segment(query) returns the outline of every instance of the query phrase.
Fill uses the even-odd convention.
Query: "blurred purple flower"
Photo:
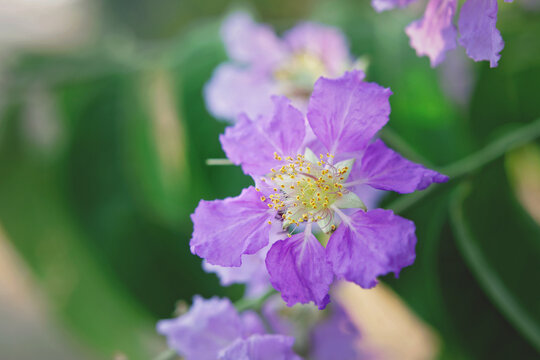
[[[212,201],[201,201],[192,217],[194,230],[190,245],[192,253],[197,254],[211,264],[226,267],[241,267],[242,256],[255,254],[269,245],[271,224],[276,222],[291,233],[272,244],[266,256],[266,266],[272,283],[289,306],[312,301],[322,310],[329,302],[328,292],[335,275],[369,289],[377,284],[377,276],[392,272],[397,275],[402,268],[414,263],[416,238],[414,223],[395,215],[392,211],[379,209],[367,211],[355,188],[360,184],[381,190],[408,193],[424,189],[434,182],[446,182],[447,177],[405,159],[389,148],[380,140],[371,141],[377,132],[387,123],[390,111],[389,98],[391,91],[376,84],[363,81],[364,75],[361,71],[353,71],[336,80],[320,78],[315,85],[308,107],[307,119],[283,97],[274,97],[274,116],[261,117],[255,122],[243,115],[234,127],[229,127],[221,137],[223,148],[231,161],[242,166],[244,172],[253,176],[258,186],[244,189],[238,197]],[[317,229],[332,234],[325,249],[311,232]],[[327,151],[326,155],[315,156],[311,149]]]
[[[225,46],[231,61],[217,67],[211,79],[205,86],[204,93],[208,109],[215,117],[234,122],[241,112],[253,119],[272,111],[271,95],[284,95],[289,97],[298,108],[305,108],[314,83],[321,76],[336,77],[354,66],[345,37],[338,29],[310,22],[301,23],[289,31],[280,40],[269,26],[255,23],[249,14],[244,12],[238,12],[230,15],[224,22],[221,33]]]
[[[301,359],[292,350],[294,339],[287,336],[266,334],[261,321],[255,313],[251,312],[238,313],[231,302],[227,299],[214,298],[206,300],[196,296],[190,310],[185,314],[174,319],[162,320],[158,322],[157,327],[158,332],[167,337],[169,347],[188,360],[236,360],[240,359],[261,360],[269,359],[290,360],[297,360]]]
[[[360,333],[349,317],[341,306],[334,304],[330,315],[315,326],[311,332],[311,358],[315,360],[340,359],[347,360],[354,360],[361,359],[362,356],[357,344],[360,338]]]
[[[499,31],[496,27],[498,7],[497,0],[466,0],[460,10],[458,24],[460,36],[459,44],[465,48],[468,56],[476,61],[488,60],[491,67],[496,67],[500,58],[500,53],[505,45]],[[431,64],[434,68],[444,60],[446,52],[456,47],[457,30],[453,23],[453,19],[457,9],[457,0],[429,0],[424,16],[419,20],[412,23],[406,28],[406,32],[410,39],[411,45],[420,57],[426,55],[430,58]],[[373,7],[378,11],[389,10],[398,7],[403,8],[415,0],[372,0]],[[514,0],[505,0],[506,3]]]
[[[347,360],[354,360],[367,358],[360,349],[361,334],[339,302],[334,302],[324,310],[320,311],[314,306],[304,305],[287,308],[281,299],[273,296],[262,308],[262,314],[273,331],[279,334],[294,337],[296,341],[296,346],[301,353],[306,353],[308,358],[314,360],[340,359]]]

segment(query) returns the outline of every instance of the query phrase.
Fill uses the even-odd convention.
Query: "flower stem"
[[[505,154],[505,153],[540,137],[540,118],[533,122],[517,129],[496,140],[477,152],[461,160],[459,160],[440,169],[440,171],[452,178],[456,178],[465,175]]]
[[[390,128],[384,128],[380,133],[380,138],[385,142],[392,148],[408,159],[415,162],[420,163],[424,165],[429,168],[433,168],[431,162],[414,150],[412,146],[400,136],[396,132]]]
[[[175,350],[173,349],[167,349],[155,357],[154,360],[174,360],[179,358]]]
[[[259,311],[262,306],[268,298],[277,293],[277,292],[274,288],[270,288],[267,292],[260,297],[255,299],[249,299],[243,298],[235,302],[234,304],[238,312],[241,312],[249,309],[252,310]]]
[[[215,165],[222,166],[233,165],[233,164],[229,159],[223,158],[208,158],[210,159],[206,159],[206,165],[211,166],[217,166]]]
[[[460,160],[437,169],[442,173],[450,177],[451,181],[455,180],[476,170],[505,154],[505,153],[540,137],[540,118],[531,123],[510,132],[489,144],[480,150]],[[388,207],[398,213],[402,212],[406,210],[434,191],[438,187],[442,185],[434,184],[426,190],[403,196],[391,203]]]

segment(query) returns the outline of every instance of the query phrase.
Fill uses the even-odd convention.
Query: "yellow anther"
[[[287,234],[290,239],[292,236],[291,234]]]
[[[273,208],[274,205],[272,204],[268,204],[266,205],[270,208]]]
[[[331,230],[334,231],[336,230],[336,226],[335,225],[331,225]]]
[[[266,197],[265,196],[261,196],[260,199],[260,200],[264,202],[266,199]]]
[[[256,191],[259,192],[260,192],[260,189],[259,188],[255,188]]]

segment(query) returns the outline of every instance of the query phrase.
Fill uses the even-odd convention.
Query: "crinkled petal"
[[[266,292],[271,285],[265,262],[266,255],[272,244],[281,239],[287,238],[287,233],[283,231],[281,222],[277,221],[273,221],[271,227],[269,237],[269,244],[255,254],[242,256],[242,265],[238,267],[227,267],[209,264],[207,261],[203,261],[203,269],[208,272],[216,273],[220,279],[221,286],[228,286],[232,284],[239,283],[246,285],[246,290],[244,296],[250,298],[260,297]]]
[[[327,259],[325,249],[310,232],[306,231],[295,235],[289,239],[282,240],[275,243],[267,254],[266,263],[272,285],[281,293],[282,297],[289,307],[297,303],[305,304],[312,301],[322,310],[329,302],[329,287],[333,279],[331,266]]]
[[[302,22],[284,34],[284,41],[289,47],[292,53],[306,53],[312,55],[321,60],[325,64],[326,75],[331,76],[340,76],[352,62],[347,41],[342,32],[337,28],[310,22]]]
[[[452,20],[456,11],[457,4],[457,0],[430,0],[428,4],[423,18],[412,23],[406,28],[406,32],[410,39],[411,46],[415,49],[418,56],[422,56],[426,55],[430,58],[431,66],[435,67],[443,60],[447,51],[456,48],[456,38],[457,32]]]
[[[185,314],[177,318],[158,321],[157,330],[160,334],[167,336],[168,346],[176,351],[181,355],[188,359],[211,360],[215,360],[221,350],[231,344],[242,335],[242,324],[241,319],[231,302],[227,299],[212,298],[207,300],[203,299],[195,295],[193,304],[189,311]]]
[[[344,153],[364,150],[371,139],[389,120],[390,109],[389,98],[391,91],[376,84],[363,81],[364,73],[360,71],[346,72],[342,78],[334,79],[320,78],[316,83],[308,107],[307,117],[314,132],[318,138],[332,154]]]
[[[352,360],[361,358],[359,350],[356,345],[360,338],[360,334],[358,330],[342,307],[335,303],[333,303],[330,316],[321,323],[316,325],[313,329],[311,335],[311,342],[312,346],[311,359],[316,360],[341,359],[347,359]]]
[[[448,177],[433,170],[428,169],[421,165],[410,161],[402,157],[401,155],[387,147],[382,140],[378,139],[368,146],[364,154],[360,165],[357,169],[353,166],[353,172],[352,176],[355,181],[360,181],[377,189],[402,193],[410,193],[419,190],[423,190],[433,183],[440,183],[448,181]]]
[[[273,108],[271,96],[278,91],[274,82],[265,74],[259,71],[252,69],[247,69],[228,63],[224,63],[216,68],[210,81],[205,85],[204,94],[207,107],[210,113],[217,118],[234,122],[242,112],[251,118],[256,118],[261,115],[271,113]]]
[[[286,97],[273,97],[274,105],[274,111],[273,116],[265,116],[253,121],[244,116],[232,127],[228,127],[220,139],[223,148],[227,156],[234,164],[241,165],[245,173],[253,175],[264,175],[269,173],[271,168],[279,164],[274,157],[275,152],[282,156],[291,156],[295,158],[301,151],[306,131],[304,117],[301,112],[292,106]]]
[[[240,339],[221,352],[217,360],[300,360],[301,358],[293,352],[292,347],[294,342],[294,338],[280,335],[254,335],[246,339]]]
[[[371,2],[374,9],[378,12],[389,10],[396,8],[403,8],[416,1],[417,0],[372,0]]]
[[[225,44],[226,49],[230,58],[243,63],[251,63],[251,65],[260,68],[267,68],[282,59],[286,52],[284,45],[269,26],[255,23],[250,15],[245,12],[235,12],[228,16],[223,23],[221,30],[221,35]]]
[[[389,210],[376,209],[368,212],[358,211],[345,220],[332,235],[327,246],[328,257],[332,264],[334,272],[338,277],[354,282],[364,288],[370,288],[376,285],[378,276],[392,272],[397,276],[402,268],[410,265],[414,262],[416,239],[414,222],[400,217]]]
[[[202,200],[191,217],[194,224],[194,231],[190,244],[191,252],[205,259],[208,263],[223,266],[232,266],[239,267],[242,263],[241,258],[242,254],[254,254],[268,244],[269,240],[270,226],[267,222],[272,220],[273,216],[268,210],[267,205],[260,200],[260,195],[253,186],[243,190],[239,196],[222,200],[208,201]]]
[[[490,67],[496,67],[500,58],[500,53],[504,46],[504,42],[499,31],[496,27],[498,7],[497,0],[467,0],[461,8],[458,24],[460,35],[459,43],[466,49],[467,55],[476,61],[486,60],[490,61]]]

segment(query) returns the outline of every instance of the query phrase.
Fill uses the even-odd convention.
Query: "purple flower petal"
[[[267,68],[282,59],[286,51],[283,44],[273,31],[270,26],[255,23],[249,14],[245,12],[237,12],[228,16],[224,22],[221,30],[221,34],[230,58],[240,62],[249,63],[256,67],[263,69]]]
[[[297,303],[306,303],[313,301],[322,310],[329,302],[329,287],[333,279],[331,266],[326,257],[325,249],[310,232],[295,234],[292,238],[276,242],[271,248],[267,255],[266,262],[267,268],[270,275],[270,280],[275,289],[281,292],[282,297],[289,307]]]
[[[417,0],[372,0],[371,2],[374,9],[378,12],[389,10],[396,8],[403,8],[416,1]]]
[[[419,190],[423,190],[433,183],[440,183],[448,181],[448,177],[433,170],[428,169],[421,165],[410,161],[404,158],[396,152],[388,148],[382,140],[378,139],[368,146],[362,158],[361,163],[358,169],[353,168],[353,173],[351,176],[356,180],[380,190],[393,191],[401,193],[410,193]]]
[[[247,310],[240,314],[242,325],[242,337],[245,338],[255,334],[265,334],[266,330],[264,324],[259,316],[256,312],[251,310]]]
[[[238,266],[242,264],[241,258],[242,254],[254,254],[269,243],[270,225],[266,223],[274,217],[269,211],[267,205],[260,200],[260,194],[252,187],[243,190],[239,196],[234,198],[227,198],[223,200],[207,201],[202,200],[191,217],[194,224],[194,231],[190,244],[191,252],[205,259],[211,264],[223,266]]]
[[[313,329],[311,335],[312,352],[311,357],[314,360],[341,359],[360,359],[360,352],[357,348],[356,344],[360,338],[360,334],[357,328],[351,321],[349,317],[341,306],[334,302],[331,309],[332,311],[331,315],[321,323],[316,325]]]
[[[292,347],[294,342],[294,338],[280,335],[254,335],[244,340],[239,339],[219,354],[218,360],[301,360],[301,358],[293,352]]]
[[[334,79],[320,78],[316,83],[308,107],[308,120],[314,132],[320,140],[332,154],[357,151],[365,149],[372,137],[387,123],[390,110],[389,98],[391,91],[376,84],[363,81],[364,73],[360,71],[352,71],[346,73],[342,78]]]
[[[237,283],[246,284],[246,297],[255,297],[260,296],[269,288],[270,284],[268,273],[264,261],[266,253],[263,249],[255,254],[242,256],[242,265],[239,267],[228,267],[209,264],[208,262],[204,261],[203,264],[203,269],[207,272],[213,272],[217,274],[220,279],[221,286],[228,286]]]
[[[363,184],[358,185],[354,186],[353,190],[356,195],[360,198],[368,210],[377,208],[381,200],[386,193],[385,191],[379,190],[367,185]],[[350,177],[352,178],[353,173]],[[354,172],[354,165],[353,170]]]
[[[458,23],[460,35],[459,43],[466,49],[467,55],[476,61],[490,60],[490,67],[496,67],[500,58],[500,53],[504,46],[504,43],[499,31],[496,26],[498,7],[497,0],[467,0],[463,5],[461,9]]]
[[[207,272],[213,272],[217,274],[220,279],[221,286],[228,286],[237,283],[246,284],[246,288],[244,296],[250,298],[261,297],[271,286],[268,272],[266,268],[265,261],[266,255],[272,244],[279,240],[283,239],[287,237],[287,233],[283,231],[281,221],[273,221],[270,229],[269,242],[267,246],[256,253],[251,255],[242,255],[242,265],[238,267],[227,267],[209,264],[207,261],[203,261],[203,269]]]
[[[371,288],[377,284],[376,277],[393,271],[397,276],[402,268],[410,265],[414,262],[416,239],[414,222],[395,215],[391,210],[376,209],[368,212],[359,211],[346,218],[332,235],[327,246],[327,252],[336,276],[354,282],[364,288]]]
[[[262,114],[268,114],[272,112],[273,106],[271,99],[271,95],[278,92],[276,86],[266,74],[253,70],[249,70],[227,63],[217,67],[210,81],[205,85],[204,92],[205,101],[208,109],[215,117],[233,122],[235,122],[240,113],[246,113],[249,118],[256,118]]]
[[[326,68],[326,75],[331,76],[339,76],[352,62],[349,52],[349,47],[346,39],[342,32],[336,28],[310,22],[305,22],[297,25],[289,31],[285,33],[284,38],[285,43],[289,45],[290,50],[294,53],[306,53],[314,56],[322,61]]]
[[[159,321],[157,325],[157,331],[161,334],[167,337],[168,346],[176,351],[181,355],[189,359],[211,360],[215,360],[222,349],[232,343],[241,336],[242,326],[241,320],[235,308],[228,299],[222,299],[214,298],[205,300],[195,295],[193,304],[189,311],[185,314],[177,318]]]
[[[227,156],[233,163],[241,166],[246,173],[254,175],[264,175],[270,173],[270,169],[278,164],[274,157],[274,151],[283,156],[290,156],[295,157],[300,152],[305,136],[305,126],[304,116],[297,109],[292,106],[286,97],[273,97],[274,103],[274,113],[272,117],[265,116],[253,121],[243,116],[239,120],[235,126],[227,128],[225,132],[220,138],[224,150]]]
[[[410,39],[411,46],[416,50],[418,56],[422,56],[426,55],[430,58],[431,66],[435,67],[444,59],[446,51],[456,48],[456,36],[457,32],[452,22],[453,17],[456,11],[457,4],[457,0],[430,0],[428,4],[423,18],[412,23],[406,28],[406,32]]]

